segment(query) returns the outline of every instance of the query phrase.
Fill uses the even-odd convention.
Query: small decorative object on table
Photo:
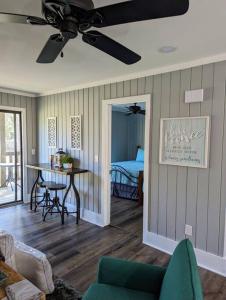
[[[50,155],[49,160],[51,167],[54,167],[55,161],[55,156],[54,155]]]
[[[62,168],[63,166],[62,160],[63,156],[67,155],[66,154],[63,150],[64,149],[60,148],[59,149],[56,154],[55,159],[55,167],[57,167]]]
[[[74,159],[70,156],[69,155],[65,155],[63,156],[62,157],[61,161],[63,165],[64,170],[65,169],[71,169],[73,166]]]

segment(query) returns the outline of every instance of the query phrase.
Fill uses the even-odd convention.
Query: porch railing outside
[[[15,166],[11,167],[6,167],[0,166],[0,187],[6,187],[7,178],[11,177],[11,178],[15,179]],[[15,153],[13,152],[5,152],[5,153],[1,155],[1,159],[0,163],[6,163],[4,164],[11,163],[15,163]],[[20,165],[21,157],[21,153],[19,152],[17,152],[17,176],[18,176],[17,180],[20,180],[21,178],[20,174],[21,174],[20,170],[21,166]],[[11,173],[11,174],[8,173],[12,172]]]

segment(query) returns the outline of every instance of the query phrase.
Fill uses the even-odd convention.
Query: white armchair
[[[50,264],[45,254],[35,249],[15,240],[12,235],[11,235],[5,231],[0,231],[0,251],[5,258],[6,263],[32,283],[45,294],[51,294],[54,290],[54,285],[52,277],[52,269]]]

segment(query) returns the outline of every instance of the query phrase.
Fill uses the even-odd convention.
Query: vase
[[[64,163],[63,166],[64,169],[71,169],[72,167],[72,163]]]

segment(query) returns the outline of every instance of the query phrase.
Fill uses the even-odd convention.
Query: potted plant
[[[62,165],[63,163],[63,168],[66,169],[71,169],[73,167],[73,163],[74,159],[70,156],[68,155],[64,155],[61,159]]]

